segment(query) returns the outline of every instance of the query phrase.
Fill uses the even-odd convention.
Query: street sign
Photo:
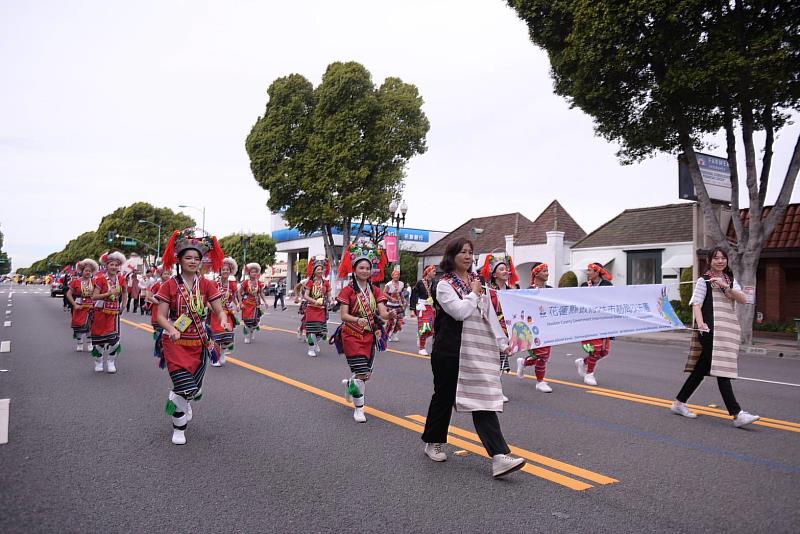
[[[701,153],[695,153],[702,178],[711,200],[729,204],[731,200],[732,190],[729,164],[727,159]],[[678,157],[679,165],[679,195],[681,199],[697,201],[697,196],[685,155],[681,153]]]
[[[135,239],[127,238],[123,238],[121,242],[122,247],[123,246],[134,246],[138,243]]]

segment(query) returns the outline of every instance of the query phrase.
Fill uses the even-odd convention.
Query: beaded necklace
[[[92,282],[91,278],[89,279],[81,279],[80,284],[81,282],[81,296],[86,298],[92,296],[94,286]]]
[[[444,279],[446,279],[454,288],[459,295],[462,298],[472,292],[470,288],[457,276],[453,272],[449,272],[444,275]],[[472,273],[468,273],[471,283],[475,278],[477,276]]]
[[[185,304],[189,310],[202,317],[206,315],[206,308],[201,291],[200,293],[199,275],[195,275],[191,290],[189,292],[189,300]],[[184,296],[183,300],[186,300]]]

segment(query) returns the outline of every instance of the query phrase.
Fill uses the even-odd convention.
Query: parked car
[[[65,275],[60,275],[62,276],[54,277],[50,285],[50,294],[51,298],[55,298],[60,296],[63,297],[65,292],[64,287],[64,279]]]
[[[264,291],[265,295],[269,296],[271,295],[275,295],[277,288],[278,284],[275,282],[271,282],[265,287]]]

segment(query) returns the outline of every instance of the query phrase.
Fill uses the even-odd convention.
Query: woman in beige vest
[[[740,328],[733,303],[745,304],[745,296],[728,265],[727,253],[721,247],[714,247],[708,255],[709,270],[697,281],[694,293],[690,301],[697,329],[693,334],[688,361],[685,370],[690,374],[670,409],[673,413],[694,419],[698,416],[689,410],[686,403],[706,375],[717,377],[718,386],[729,414],[734,417],[733,422],[735,427],[743,427],[758,420],[759,416],[751,414],[741,409],[734,395],[730,380],[738,377],[737,364],[740,340]]]

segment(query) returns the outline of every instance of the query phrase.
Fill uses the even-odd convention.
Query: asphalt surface
[[[684,380],[685,349],[618,341],[597,368],[598,388],[583,387],[574,368],[578,345],[555,347],[548,369],[553,394],[537,393],[534,380],[503,377],[504,391],[511,399],[500,419],[507,441],[536,460],[530,469],[495,481],[479,444],[462,435],[446,447],[448,461],[437,465],[423,455],[417,420],[425,415],[433,388],[429,360],[416,355],[413,325],[379,357],[366,392],[368,423],[355,423],[340,394],[349,368],[327,344],[318,358],[308,358],[305,347],[291,332],[298,326],[295,309],[267,314],[253,345],[238,344],[234,362],[207,371],[203,400],[196,403],[185,446],[171,445],[171,424],[163,409],[171,383],[166,372],[157,368],[148,331],[125,322],[122,334],[124,349],[115,375],[93,373],[90,356],[74,351],[68,316],[44,288],[0,285],[0,308],[13,325],[0,329],[0,340],[11,340],[11,351],[0,356],[0,398],[11,398],[9,443],[0,447],[0,532],[677,532],[797,532],[800,519],[800,387],[737,379],[733,387],[743,408],[773,421],[737,430],[709,404],[724,408],[714,381],[707,379],[690,401],[709,412],[692,421],[670,413],[667,407]],[[800,361],[756,356],[740,357],[740,376],[800,385]],[[451,432],[475,432],[468,415],[454,414]],[[149,318],[127,314],[124,321],[147,323]],[[7,307],[8,290],[14,290],[12,309]]]

